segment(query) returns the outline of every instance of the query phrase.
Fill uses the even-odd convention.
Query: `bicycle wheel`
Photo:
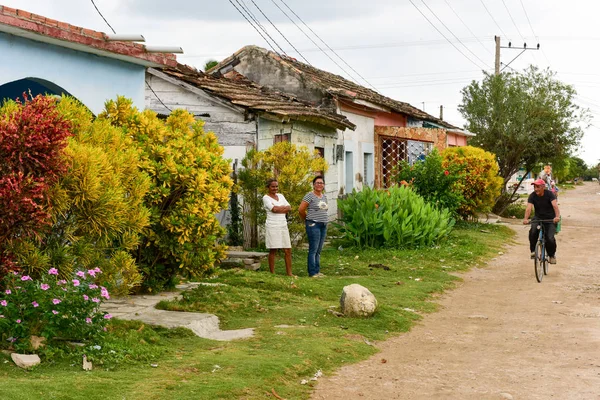
[[[542,249],[542,259],[543,269],[544,275],[547,275],[549,270],[549,258],[546,252],[545,251],[545,245]]]
[[[540,241],[536,244],[535,253],[534,264],[535,268],[535,272],[536,278],[539,283],[541,283],[543,278],[543,245]]]

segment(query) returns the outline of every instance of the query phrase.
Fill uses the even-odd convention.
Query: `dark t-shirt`
[[[535,217],[538,219],[543,219],[547,220],[555,218],[555,212],[551,202],[556,199],[553,193],[547,190],[544,190],[544,196],[538,196],[535,192],[531,193],[528,199],[528,203],[533,204],[535,212]]]

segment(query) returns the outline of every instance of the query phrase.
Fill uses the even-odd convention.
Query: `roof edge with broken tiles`
[[[59,45],[68,43],[82,51],[86,51],[110,57],[114,55],[119,59],[148,66],[177,66],[176,56],[171,53],[148,53],[144,45],[138,43],[119,41],[109,41],[105,33],[73,25],[22,10],[0,5],[0,31],[17,36],[21,36],[31,40],[40,41],[49,40],[52,44]]]

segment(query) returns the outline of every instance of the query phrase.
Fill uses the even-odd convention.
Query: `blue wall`
[[[18,37],[0,32],[0,86],[27,78],[36,78],[42,81],[48,81],[57,86],[50,85],[55,93],[57,88],[77,98],[93,112],[97,114],[103,110],[105,101],[109,99],[115,99],[118,94],[132,99],[137,108],[144,109],[144,88],[145,70],[144,66],[129,63]],[[4,86],[4,92],[26,91],[27,82],[33,82],[26,80],[19,83],[25,90],[16,89],[11,85]],[[40,87],[32,85],[32,94]]]

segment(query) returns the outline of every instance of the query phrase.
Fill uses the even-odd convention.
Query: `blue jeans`
[[[317,222],[306,219],[305,224],[309,244],[308,259],[308,275],[312,276],[320,272],[320,254],[322,250],[326,235],[327,229],[327,224],[322,222]]]

